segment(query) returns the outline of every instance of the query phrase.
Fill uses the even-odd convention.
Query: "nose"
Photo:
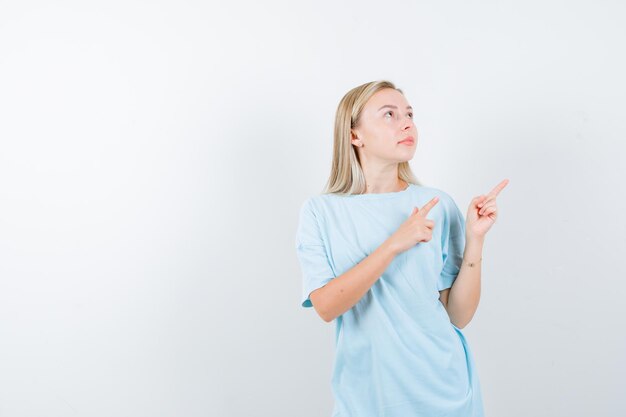
[[[414,125],[414,121],[411,119],[407,119],[404,123],[403,127],[403,131],[407,131],[411,129]]]

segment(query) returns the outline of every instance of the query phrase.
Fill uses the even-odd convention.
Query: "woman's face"
[[[390,162],[403,162],[412,159],[416,149],[417,139],[417,129],[413,121],[413,114],[412,109],[402,93],[394,89],[386,88],[374,94],[367,102],[361,114],[359,125],[352,129],[351,141],[366,159],[378,158]],[[409,141],[401,142],[408,137]]]

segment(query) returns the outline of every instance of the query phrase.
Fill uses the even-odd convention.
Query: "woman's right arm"
[[[327,284],[311,292],[310,299],[316,311],[324,321],[330,322],[354,306],[380,277],[397,254],[389,240],[387,240],[369,255],[346,272],[328,282]]]
[[[432,230],[435,222],[425,217],[431,209],[438,201],[438,197],[435,197],[420,209],[415,208],[408,218],[394,233],[369,255],[346,272],[331,280],[323,286],[311,292],[309,297],[316,311],[324,321],[330,322],[354,306],[380,277],[396,256],[420,242],[428,242],[432,237]]]

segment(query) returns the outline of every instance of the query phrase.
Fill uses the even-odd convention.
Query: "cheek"
[[[397,144],[397,135],[398,137],[397,129],[395,129],[390,126],[380,126],[372,127],[366,134],[366,142],[370,150],[376,150],[382,152],[391,152],[395,151]]]
[[[375,149],[382,150],[387,149],[390,141],[389,133],[383,130],[379,129],[380,130],[372,131],[369,137],[369,141],[370,149]]]

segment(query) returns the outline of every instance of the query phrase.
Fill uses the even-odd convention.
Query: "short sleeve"
[[[302,307],[313,307],[309,297],[310,293],[328,283],[335,276],[327,256],[325,246],[322,237],[320,226],[313,207],[311,197],[301,207],[297,229],[295,243],[297,255],[299,261],[302,274],[302,296],[301,303]]]
[[[449,198],[449,203],[447,206],[446,221],[444,221],[442,235],[442,247],[443,267],[437,282],[438,292],[451,287],[459,272],[461,267],[465,245],[465,218],[452,198]]]

